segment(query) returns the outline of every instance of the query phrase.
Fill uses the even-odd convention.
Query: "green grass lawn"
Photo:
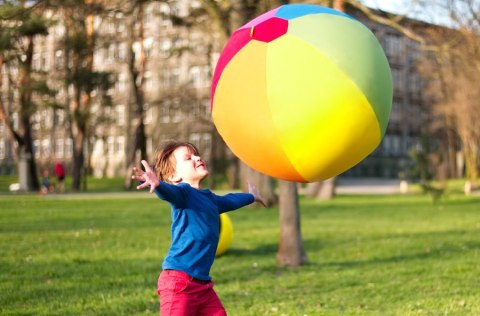
[[[451,194],[439,203],[433,204],[429,196],[419,195],[397,196],[340,196],[331,201],[321,202],[305,199],[301,200],[303,238],[310,264],[299,268],[278,268],[275,259],[279,233],[277,209],[247,208],[231,213],[235,231],[234,241],[228,253],[216,260],[212,272],[217,291],[230,315],[480,315],[480,198]],[[90,195],[0,196],[0,315],[158,315],[156,284],[163,257],[169,245],[169,211],[166,204],[146,193],[138,195],[134,194],[94,196]]]

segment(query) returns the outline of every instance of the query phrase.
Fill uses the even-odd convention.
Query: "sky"
[[[441,7],[437,4],[442,1],[431,0],[429,1],[413,0],[359,0],[369,7],[379,9],[397,14],[404,15],[430,23],[434,24],[447,25],[451,24],[448,20],[448,13],[441,9]],[[422,5],[421,2],[426,3]]]

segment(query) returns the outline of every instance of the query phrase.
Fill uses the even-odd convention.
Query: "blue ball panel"
[[[336,10],[329,8],[316,5],[306,4],[291,4],[285,5],[279,8],[275,15],[276,17],[283,18],[288,20],[292,19],[306,15],[323,13],[324,14],[329,14],[347,17],[353,19],[352,17],[346,14]]]

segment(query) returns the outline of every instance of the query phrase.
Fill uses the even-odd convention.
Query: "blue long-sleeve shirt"
[[[171,206],[172,225],[171,230],[172,243],[162,266],[163,269],[172,269],[182,271],[197,279],[210,280],[209,272],[214,260],[219,238],[219,214],[237,209],[255,202],[251,193],[231,193],[223,196],[219,196],[213,193],[208,189],[197,189],[184,182],[177,185],[160,182],[160,186],[156,187],[155,192],[160,199],[168,201]]]

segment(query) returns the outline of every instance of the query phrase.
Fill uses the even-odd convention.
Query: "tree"
[[[144,39],[144,6],[147,1],[143,0],[130,0],[130,7],[126,13],[128,38],[127,39],[127,58],[130,87],[129,91],[133,94],[133,102],[129,99],[127,114],[133,113],[133,120],[127,119],[132,122],[132,128],[133,132],[128,131],[127,136],[132,135],[127,144],[127,156],[124,187],[128,189],[132,188],[131,170],[141,160],[147,160],[146,137],[144,119],[145,114],[144,109],[145,98],[144,91],[145,73],[147,60],[145,52]],[[138,39],[139,48],[139,55],[137,59],[134,49],[135,39]],[[135,35],[135,24],[138,23],[138,31]],[[131,109],[133,104],[133,112]]]
[[[475,186],[478,176],[480,134],[475,126],[480,118],[480,114],[476,102],[478,96],[475,84],[480,78],[480,60],[478,56],[480,45],[479,35],[480,25],[480,9],[476,0],[464,0],[448,1],[439,0],[430,2],[419,1],[415,2],[423,12],[435,12],[449,18],[447,26],[425,25],[420,32],[412,23],[399,23],[402,19],[380,18],[379,22],[392,26],[420,44],[424,53],[418,67],[425,80],[425,95],[432,109],[433,119],[429,121],[430,136],[437,136],[440,148],[445,148],[446,155],[440,154],[446,162],[448,172],[450,176],[458,176],[456,165],[457,156],[456,152],[459,144],[465,161],[465,169],[467,181]],[[364,12],[373,19],[379,18],[363,7]]]
[[[44,36],[48,34],[49,21],[38,12],[37,7],[41,1],[35,1],[26,6],[25,1],[5,2],[0,7],[0,70],[9,68],[18,70],[13,87],[19,95],[14,101],[18,106],[19,119],[18,130],[15,126],[10,115],[10,110],[6,110],[3,100],[11,100],[0,95],[0,120],[5,122],[18,146],[17,153],[19,160],[19,170],[20,182],[24,190],[35,191],[39,189],[39,184],[33,143],[31,118],[39,106],[39,101],[42,97],[52,95],[42,74],[32,70],[32,60],[34,52],[34,40],[36,36]],[[4,77],[3,73],[0,82],[0,88]],[[7,109],[11,109],[10,105]]]
[[[444,17],[448,17],[448,21],[441,21],[448,26],[441,26],[432,24],[423,26],[423,32],[418,30],[413,23],[401,23],[404,16],[392,17],[375,15],[364,6],[360,6],[361,10],[369,17],[376,21],[393,27],[420,44],[424,53],[419,68],[425,80],[425,94],[432,109],[434,119],[430,120],[430,135],[440,135],[440,148],[446,148],[447,154],[444,158],[451,177],[457,174],[455,165],[457,145],[459,143],[465,162],[465,169],[467,180],[467,184],[475,186],[478,176],[478,172],[480,136],[476,125],[480,117],[479,108],[476,102],[478,95],[475,84],[480,78],[480,61],[478,53],[480,46],[479,34],[480,28],[480,9],[476,0],[459,0],[449,1],[439,0],[437,1],[415,1],[416,5],[424,12],[433,12]]]
[[[64,79],[66,91],[73,90],[72,95],[67,98],[67,102],[64,106],[69,122],[69,133],[73,141],[73,177],[72,188],[76,191],[80,190],[82,178],[87,174],[86,161],[85,153],[88,149],[88,133],[90,129],[92,95],[92,91],[97,90],[102,103],[110,103],[105,92],[111,86],[110,73],[93,70],[93,60],[95,48],[96,34],[94,27],[94,19],[103,9],[101,5],[94,0],[87,0],[79,2],[73,0],[59,2],[56,7],[61,9],[63,13],[63,23],[66,29],[64,40],[65,58]]]
[[[423,71],[430,76],[427,88],[428,97],[433,101],[433,112],[439,119],[430,126],[437,132],[444,131],[448,132],[452,131],[460,143],[465,161],[466,180],[476,186],[478,175],[478,150],[480,143],[480,132],[476,126],[480,118],[480,112],[476,101],[480,96],[474,82],[480,81],[480,60],[478,56],[478,50],[480,46],[478,35],[464,29],[459,32],[453,32],[449,30],[450,38],[454,37],[458,39],[453,46],[437,50],[433,54],[434,58],[425,59],[423,63]],[[438,30],[432,34],[432,39],[439,40],[445,37],[445,31]],[[449,137],[444,140],[449,142]],[[442,126],[437,122],[443,122]]]

